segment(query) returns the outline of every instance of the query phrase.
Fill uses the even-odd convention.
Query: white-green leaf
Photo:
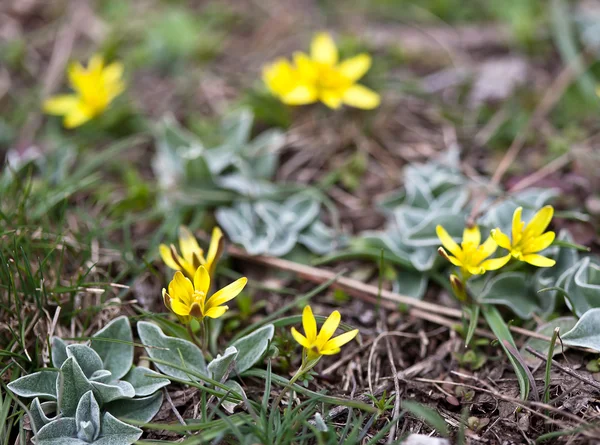
[[[51,344],[51,354],[53,366],[57,369],[61,367],[65,360],[68,358],[66,350],[67,344],[61,339],[57,337],[52,337]]]
[[[600,352],[600,308],[589,309],[586,313],[585,312],[573,328],[563,335],[560,336],[564,344],[570,346],[575,346],[593,349],[594,350]]]
[[[46,370],[24,376],[8,384],[8,388],[15,394],[21,397],[33,398],[34,397],[39,397],[46,399],[56,400],[57,396],[56,386],[59,373],[53,370]]]
[[[559,327],[561,336],[570,330],[575,326],[577,319],[574,317],[568,316],[570,317],[560,317],[553,320],[538,327],[535,332],[544,335],[551,338],[556,327]],[[529,337],[525,343],[521,351],[522,356],[530,366],[534,366],[540,363],[540,359],[525,350],[527,346],[547,356],[550,346],[550,342],[548,341],[532,337]],[[560,342],[556,344],[554,351],[554,355],[558,354],[563,352],[562,347],[562,343]]]
[[[540,309],[537,294],[531,290],[527,277],[524,273],[512,272],[497,275],[488,281],[480,294],[473,293],[479,301],[488,304],[499,304],[507,306],[520,317],[526,319],[531,318],[532,314]]]
[[[94,442],[94,445],[130,445],[137,441],[142,436],[142,430],[136,427],[127,424],[119,420],[109,413],[107,411],[102,420],[101,436]]]
[[[161,407],[163,399],[163,395],[161,391],[158,391],[153,394],[145,397],[130,399],[118,400],[105,405],[105,409],[114,416],[119,418],[135,420],[142,422],[149,422],[154,417]]]
[[[75,415],[76,409],[79,401],[84,394],[89,391],[94,389],[91,382],[87,378],[74,357],[69,357],[62,365],[59,376],[56,383],[57,389],[59,396],[59,405],[62,416],[70,417]]]
[[[230,370],[230,366],[234,361],[238,355],[238,352],[236,348],[230,345],[225,351],[223,355],[219,354],[209,363],[207,367],[210,377],[214,380],[220,382],[223,378]]]
[[[236,369],[239,374],[249,369],[257,362],[261,359],[274,335],[274,327],[272,324],[268,324],[239,339],[232,344],[238,351],[238,355],[236,361]]]
[[[90,381],[94,389],[94,393],[102,404],[110,402],[114,400],[134,398],[135,394],[135,391],[133,387],[129,382],[123,381],[115,381],[108,384],[95,381]]]
[[[161,388],[170,384],[170,380],[169,380],[160,374],[150,369],[143,367],[133,367],[127,375],[122,380],[129,382],[133,387],[135,391],[135,396],[139,397],[151,395]]]
[[[38,445],[74,445],[85,444],[87,443],[77,438],[77,428],[75,418],[71,417],[64,417],[51,422],[40,429],[34,439],[34,443]]]
[[[197,346],[186,340],[166,336],[156,324],[142,321],[137,323],[138,333],[149,357],[171,363],[184,368],[189,368],[195,372],[207,375],[206,363],[201,351]],[[167,365],[155,363],[157,367],[165,374],[178,378],[192,381],[196,379],[185,372]]]
[[[92,391],[87,391],[81,398],[77,407],[75,416],[77,429],[77,437],[82,440],[92,443],[97,438],[100,433],[101,426],[100,419],[100,408],[94,396]]]
[[[99,355],[91,347],[81,344],[73,344],[66,347],[67,357],[72,357],[76,360],[86,377],[89,378],[97,372],[103,370],[103,362]]]
[[[45,425],[49,423],[54,420],[57,413],[57,406],[56,402],[52,401],[42,402],[36,397],[32,402],[29,409],[30,411],[30,420],[34,427],[36,431],[40,429]]]
[[[243,401],[234,401],[227,399],[223,400],[221,405],[225,411],[226,411],[230,414],[234,413],[235,408],[243,403]],[[233,380],[229,380],[225,382],[225,386],[231,387],[232,391],[243,396],[246,395],[241,385],[237,382]]]
[[[129,321],[126,316],[122,316],[113,320],[102,329],[95,334],[91,342],[91,346],[98,354],[102,359],[105,369],[109,370],[115,380],[121,379],[129,370],[133,363],[133,354],[134,350],[133,341],[133,337]]]

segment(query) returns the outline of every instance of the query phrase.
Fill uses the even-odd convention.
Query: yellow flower
[[[331,36],[326,33],[318,33],[312,40],[310,51],[310,56],[301,52],[294,54],[294,65],[284,59],[279,59],[263,69],[263,79],[268,88],[285,103],[291,105],[302,105],[320,101],[330,108],[337,109],[343,104],[362,109],[374,109],[380,104],[380,98],[378,94],[370,89],[356,82],[368,71],[371,65],[371,58],[366,52],[338,63],[338,50]]]
[[[310,306],[306,305],[303,311],[302,320],[305,336],[301,334],[292,326],[291,332],[295,340],[304,348],[303,352],[307,359],[311,361],[319,358],[323,355],[331,355],[339,353],[342,346],[352,340],[358,333],[358,329],[350,331],[333,338],[332,337],[339,325],[341,318],[340,314],[337,310],[331,313],[322,326],[321,331],[317,334],[317,323]]]
[[[481,245],[481,235],[478,226],[470,228],[465,228],[463,232],[463,240],[459,246],[441,225],[436,226],[436,233],[442,244],[453,256],[449,255],[443,247],[438,248],[438,252],[454,265],[460,267],[464,280],[473,275],[480,275],[490,270],[496,270],[502,267],[508,262],[509,258],[505,257],[501,258],[487,259],[497,250],[497,243],[490,237]]]
[[[237,296],[243,289],[247,282],[247,278],[243,277],[214,293],[211,297],[207,299],[211,281],[210,276],[207,270],[204,266],[200,266],[195,273],[192,281],[184,276],[180,271],[175,272],[174,278],[170,283],[167,290],[163,288],[162,293],[165,306],[171,311],[176,314],[183,323],[189,323],[192,317],[202,322],[204,317],[215,318],[219,318],[227,311],[228,307],[223,305]]]
[[[556,261],[536,253],[545,249],[551,245],[555,238],[555,233],[551,231],[543,233],[550,223],[553,216],[554,211],[553,207],[548,205],[539,210],[527,224],[522,221],[522,207],[517,208],[513,214],[512,227],[512,240],[498,228],[491,231],[491,235],[498,245],[510,251],[506,258],[513,257],[517,259],[539,267],[551,267],[555,265]]]
[[[176,247],[172,244],[169,246],[162,244],[158,247],[161,257],[167,266],[172,269],[184,272],[190,279],[194,277],[196,271],[201,265],[205,266],[212,277],[223,248],[223,235],[221,230],[218,226],[213,228],[209,249],[206,257],[204,257],[204,251],[198,244],[197,240],[187,227],[181,226],[179,229],[179,245],[181,252],[181,257],[177,252]]]
[[[123,64],[115,62],[105,66],[103,58],[95,54],[89,61],[87,69],[77,62],[70,64],[68,71],[69,83],[76,94],[57,95],[46,100],[43,105],[44,111],[49,114],[64,116],[64,127],[73,128],[81,125],[102,113],[109,105],[124,89],[124,84],[121,78],[123,73]]]

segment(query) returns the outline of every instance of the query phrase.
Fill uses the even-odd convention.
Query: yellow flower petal
[[[69,113],[78,108],[80,100],[76,95],[69,94],[67,95],[60,95],[54,96],[46,100],[43,104],[43,108],[44,112],[49,114],[56,115],[65,115]]]
[[[161,257],[163,261],[167,266],[168,267],[174,270],[181,270],[180,266],[177,263],[173,258],[172,253],[170,247],[164,244],[160,244],[159,248],[159,252]]]
[[[196,258],[202,257],[203,251],[198,244],[197,240],[193,234],[188,228],[184,226],[180,226],[179,231],[179,242],[180,250],[185,261],[196,266],[196,268],[200,266],[200,264],[197,265],[193,264],[195,259],[194,254],[198,255]]]
[[[349,331],[331,339],[323,346],[322,350],[331,349],[338,349],[355,338],[359,332],[357,328],[356,330]]]
[[[491,230],[491,236],[497,244],[498,245],[503,248],[509,250],[511,250],[511,242],[509,237],[505,234],[498,228]]]
[[[283,95],[291,91],[296,86],[297,82],[295,70],[288,60],[281,58],[263,68],[263,80],[272,93],[279,96]]]
[[[339,64],[338,68],[341,74],[345,77],[353,82],[355,82],[361,78],[368,71],[371,66],[371,58],[367,53],[363,53],[343,61]]]
[[[304,105],[316,102],[318,99],[318,94],[317,90],[314,86],[306,85],[297,85],[291,90],[285,94],[281,98],[282,102],[288,105]]]
[[[194,275],[194,287],[196,291],[202,293],[206,299],[210,288],[211,281],[210,274],[204,266],[200,266],[196,271]]]
[[[311,308],[308,304],[304,308],[302,316],[302,322],[306,337],[310,343],[314,342],[317,337],[317,324]]]
[[[319,100],[323,103],[328,107],[332,109],[338,109],[342,104],[342,95],[338,91],[334,90],[322,90],[319,96]]]
[[[218,318],[222,316],[228,309],[228,306],[215,306],[217,307],[212,307],[206,311],[205,316],[205,317],[214,318]]]
[[[328,33],[323,32],[315,35],[311,43],[310,54],[312,59],[317,62],[330,66],[332,66],[336,64],[338,60],[338,53],[337,48],[332,38]]]
[[[555,238],[555,233],[551,231],[552,232],[547,232],[541,235],[534,238],[525,245],[523,251],[524,254],[535,253],[543,250],[550,246],[553,242]]]
[[[224,242],[223,238],[223,234],[220,228],[216,226],[213,229],[210,242],[209,249],[207,253],[206,262],[209,269],[209,274],[212,276],[218,260],[221,254],[223,247]]]
[[[469,243],[475,246],[479,246],[481,239],[481,234],[478,226],[476,225],[472,227],[465,227],[463,234],[463,249],[465,243]]]
[[[310,343],[307,339],[306,337],[305,337],[301,334],[293,327],[292,326],[291,331],[293,337],[299,344],[305,348],[310,349],[311,344]]]
[[[296,52],[293,56],[294,64],[296,68],[297,79],[298,83],[309,84],[315,83],[318,79],[319,75],[319,69],[318,64],[313,61],[309,56],[304,53],[300,52]]]
[[[538,267],[551,267],[555,265],[556,261],[538,254],[526,254],[528,255],[523,255],[522,260],[523,261]]]
[[[114,62],[106,66],[102,73],[103,81],[107,84],[115,84],[119,83],[124,71],[124,67],[122,63],[118,62]]]
[[[453,239],[448,233],[441,225],[436,225],[436,233],[441,242],[443,246],[447,249],[456,257],[461,257],[462,251],[460,247]]]
[[[168,290],[169,295],[175,300],[180,300],[187,304],[185,305],[190,305],[192,301],[194,290],[193,286],[191,281],[187,278],[179,271],[175,272],[173,280],[170,282]]]
[[[171,310],[177,315],[182,316],[186,316],[190,314],[190,307],[180,300],[174,299],[172,300],[171,301]]]
[[[537,212],[529,222],[525,228],[524,237],[529,237],[531,236],[536,237],[542,234],[549,224],[553,216],[554,210],[552,206],[548,205]]]
[[[380,96],[372,90],[362,85],[353,85],[346,89],[343,95],[343,102],[348,105],[356,108],[369,110],[378,107],[380,103]]]
[[[228,301],[236,297],[244,288],[247,283],[247,277],[243,277],[214,293],[206,303],[206,310],[213,307],[219,306]]]
[[[522,237],[522,231],[524,224],[522,220],[522,207],[518,207],[513,213],[512,228],[512,245],[518,244]]]
[[[486,272],[485,268],[479,265],[475,266],[476,265],[466,265],[465,270],[472,275],[481,275],[485,273]]]
[[[508,254],[502,257],[485,260],[481,265],[481,268],[485,269],[490,271],[499,269],[505,265],[507,264],[511,257],[511,256],[512,255]]]
[[[322,349],[318,352],[322,355],[333,355],[337,354],[342,350],[339,348],[330,348],[326,349]]]
[[[497,249],[497,244],[495,240],[490,236],[486,240],[480,247],[480,254],[484,257],[482,258],[486,258],[493,254]]]
[[[80,103],[79,106],[67,113],[64,118],[63,121],[65,128],[70,129],[75,128],[82,125],[92,119],[94,116],[89,110]]]
[[[322,346],[329,341],[337,329],[341,320],[341,316],[338,310],[334,310],[331,314],[326,320],[322,326],[316,340],[316,343],[321,350]]]

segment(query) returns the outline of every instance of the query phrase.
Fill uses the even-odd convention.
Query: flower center
[[[322,90],[339,89],[343,89],[349,87],[352,83],[340,73],[338,69],[324,64],[318,64],[317,88]]]

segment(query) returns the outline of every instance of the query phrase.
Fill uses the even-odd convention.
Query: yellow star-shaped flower
[[[318,33],[312,40],[310,51],[310,55],[300,52],[294,54],[293,64],[285,59],[279,59],[263,68],[263,79],[270,91],[288,105],[303,105],[320,101],[332,109],[337,109],[343,104],[353,107],[364,109],[374,109],[380,104],[380,97],[377,93],[366,87],[357,83],[371,67],[371,58],[366,52],[343,61],[339,62],[338,50],[331,36],[326,33]]]
[[[538,267],[551,267],[555,265],[556,261],[541,255],[537,254],[551,245],[555,238],[555,233],[551,231],[543,233],[550,223],[553,216],[554,210],[552,206],[548,205],[539,210],[527,224],[522,219],[522,207],[518,207],[513,214],[512,227],[512,240],[498,228],[492,230],[491,235],[498,245],[510,251],[506,258],[513,257],[519,261],[523,261]]]
[[[122,80],[123,66],[120,62],[115,62],[105,66],[103,58],[95,54],[90,60],[86,69],[78,62],[72,63],[68,69],[69,82],[75,93],[71,94],[53,96],[44,102],[43,107],[44,111],[49,114],[64,116],[63,124],[67,128],[74,128],[83,124],[99,115],[107,109],[110,104],[124,89],[124,84]]]

